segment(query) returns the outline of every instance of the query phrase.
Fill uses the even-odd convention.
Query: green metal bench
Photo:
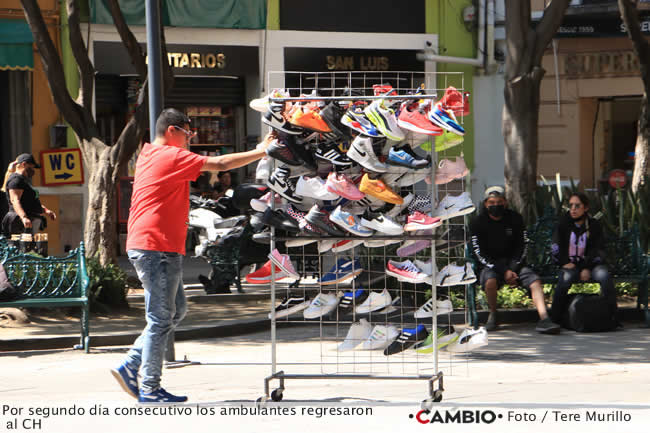
[[[638,227],[634,227],[619,236],[606,236],[605,246],[607,266],[614,283],[625,282],[638,283],[637,308],[643,311],[646,326],[650,326],[650,313],[648,309],[648,285],[649,259],[641,247]],[[548,209],[540,219],[528,229],[528,247],[527,260],[528,264],[540,277],[542,283],[557,284],[559,268],[554,262],[551,253],[552,235],[557,222],[557,216]],[[468,289],[468,301],[470,322],[474,327],[478,326],[478,314],[476,310],[475,295],[476,288],[474,283]],[[470,250],[466,247],[466,255],[473,261]]]
[[[24,308],[29,307],[55,307],[78,306],[82,309],[81,321],[81,335],[80,344],[74,348],[83,348],[85,352],[89,352],[89,303],[88,294],[89,278],[87,272],[84,246],[82,241],[79,248],[72,251],[65,257],[49,257],[45,258],[30,254],[21,254],[13,247],[8,245],[6,239],[0,239],[0,258],[9,279],[19,293],[19,298],[12,301],[0,302],[0,307]]]

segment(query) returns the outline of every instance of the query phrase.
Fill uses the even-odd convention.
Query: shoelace
[[[400,269],[411,272],[415,273],[419,273],[420,272],[418,268],[412,263],[406,263],[399,267]]]

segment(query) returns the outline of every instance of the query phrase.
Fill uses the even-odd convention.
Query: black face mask
[[[487,207],[488,214],[494,217],[498,218],[502,217],[505,213],[505,205],[492,205]]]
[[[35,169],[33,168],[27,168],[26,171],[26,176],[31,179],[34,175],[35,173]]]

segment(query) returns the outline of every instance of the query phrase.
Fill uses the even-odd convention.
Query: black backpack
[[[578,294],[569,302],[569,306],[564,316],[563,326],[568,329],[572,329],[578,332],[601,332],[614,331],[618,326],[618,321],[615,314],[610,314],[610,308],[606,299],[598,295]]]

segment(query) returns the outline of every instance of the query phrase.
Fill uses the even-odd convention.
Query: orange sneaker
[[[293,114],[290,121],[292,124],[311,130],[322,133],[327,133],[332,131],[327,124],[316,111],[306,109],[305,107],[299,107]]]
[[[391,189],[380,179],[371,179],[366,172],[362,178],[359,186],[359,190],[364,193],[389,203],[400,205],[403,203],[403,198],[396,193]]]

